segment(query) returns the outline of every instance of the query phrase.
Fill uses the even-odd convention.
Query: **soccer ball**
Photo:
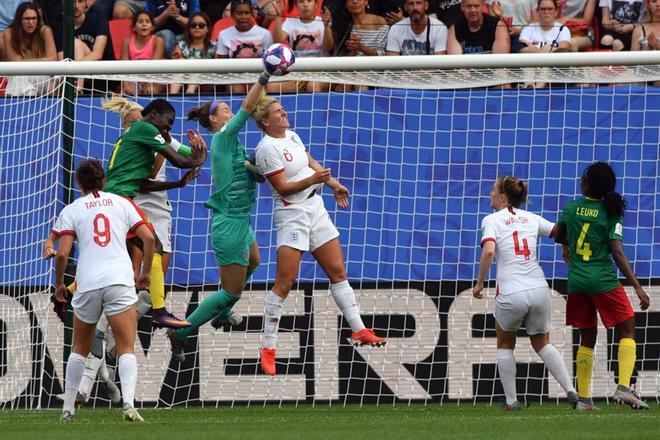
[[[273,76],[282,76],[288,73],[288,69],[295,64],[295,57],[293,52],[288,46],[277,43],[268,47],[268,48],[263,55],[263,60],[266,71]]]

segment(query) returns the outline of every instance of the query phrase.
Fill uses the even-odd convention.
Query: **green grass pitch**
[[[146,423],[132,424],[122,421],[120,409],[79,408],[73,424],[59,424],[59,410],[29,411],[0,411],[0,430],[3,439],[32,439],[51,440],[60,438],[92,440],[97,439],[132,439],[136,440],[159,439],[175,440],[186,439],[234,439],[253,438],[266,440],[333,439],[350,440],[377,439],[381,440],[422,438],[427,439],[449,438],[454,439],[577,439],[660,439],[660,406],[653,402],[649,411],[634,411],[626,407],[603,404],[597,413],[575,413],[565,405],[546,404],[529,406],[519,413],[501,413],[499,407],[480,404],[473,406],[469,404],[373,406],[315,406],[188,408],[141,410]]]

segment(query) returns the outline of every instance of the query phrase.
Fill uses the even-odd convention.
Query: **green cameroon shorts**
[[[223,266],[231,264],[237,264],[243,266],[248,266],[249,260],[249,249],[256,239],[250,223],[250,217],[242,218],[228,217],[219,213],[215,213],[212,217],[212,243],[218,265]]]

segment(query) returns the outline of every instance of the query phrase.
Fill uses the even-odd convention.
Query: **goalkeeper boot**
[[[636,391],[631,388],[626,387],[619,384],[613,396],[613,399],[616,403],[621,404],[629,405],[633,409],[644,410],[649,408],[648,404],[642,400],[640,395]]]
[[[172,355],[172,359],[177,362],[182,363],[185,361],[185,354],[183,349],[184,347],[184,341],[181,341],[176,338],[176,331],[173,329],[167,329],[167,335],[170,341]]]
[[[521,402],[516,401],[511,404],[507,404],[505,401],[503,405],[502,406],[502,412],[518,412],[522,411],[522,407],[520,403]]]
[[[598,409],[594,404],[592,399],[590,398],[579,398],[575,405],[574,404],[574,408],[576,411],[580,411],[593,412],[598,410]]]
[[[223,317],[219,315],[214,318],[211,322],[211,326],[216,330],[220,330],[222,328],[227,325],[234,327],[240,325],[243,321],[243,316],[239,315],[232,311],[231,315],[227,319],[223,319]]]
[[[270,376],[276,376],[276,364],[275,366],[276,348],[261,348],[261,368],[264,373]]]
[[[183,319],[179,319],[172,314],[168,312],[163,308],[164,312],[153,316],[152,321],[152,326],[158,328],[170,328],[174,329],[190,327],[191,323]]]
[[[63,410],[61,414],[61,416],[59,420],[62,423],[69,423],[74,421],[74,414],[67,410]]]
[[[380,347],[386,345],[387,341],[383,338],[379,337],[375,334],[373,330],[364,328],[358,332],[352,332],[350,340],[351,344],[355,346],[362,346],[366,345],[376,347]]]
[[[144,422],[144,420],[135,408],[131,406],[127,403],[126,402],[123,406],[123,418],[125,421],[134,422]]]

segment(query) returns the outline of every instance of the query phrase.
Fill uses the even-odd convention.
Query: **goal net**
[[[660,381],[660,199],[658,195],[660,96],[660,58],[654,64],[636,63],[608,54],[616,65],[603,65],[603,53],[577,58],[558,53],[555,65],[527,56],[489,57],[390,57],[348,60],[299,61],[297,70],[282,80],[299,81],[290,90],[301,90],[306,82],[331,84],[329,92],[278,94],[295,129],[313,156],[351,190],[350,208],[339,210],[327,188],[321,195],[339,231],[349,279],[355,290],[365,324],[390,340],[385,349],[355,348],[349,344],[350,329],[331,297],[327,277],[309,254],[303,258],[297,282],[285,304],[279,332],[276,378],[263,375],[258,366],[264,299],[276,276],[276,254],[271,197],[265,184],[259,187],[253,222],[262,262],[234,310],[245,319],[239,326],[217,330],[206,324],[187,340],[185,363],[172,362],[168,339],[162,330],[151,330],[148,316],[140,320],[136,351],[140,371],[135,400],[145,406],[289,403],[323,404],[502,401],[503,393],[496,370],[493,282],[482,301],[473,298],[470,290],[478,270],[481,219],[490,212],[488,194],[496,176],[514,175],[529,182],[531,210],[555,222],[564,204],[579,195],[579,177],[586,166],[597,159],[611,163],[619,179],[617,188],[630,204],[624,220],[624,247],[634,269],[652,299],[649,311],[640,312],[633,290],[626,288],[636,312],[637,338],[636,389],[647,399],[658,402]],[[221,99],[237,111],[244,97],[239,85],[255,81],[260,62],[251,59],[244,65],[217,62],[112,64],[118,73],[114,74],[107,63],[42,63],[31,74],[80,74],[82,88],[73,99],[73,146],[66,145],[65,88],[61,79],[38,79],[30,96],[5,96],[0,104],[0,408],[42,408],[60,405],[55,396],[62,392],[71,329],[54,315],[49,298],[53,291],[54,267],[41,258],[41,246],[68,194],[78,196],[68,173],[82,160],[93,157],[107,164],[112,148],[122,131],[118,115],[101,109],[101,100],[131,82],[145,93],[134,99],[144,105],[153,99],[148,84],[165,84],[161,91],[177,110],[172,136],[183,140],[186,129],[199,127],[184,118],[190,107]],[[208,160],[199,177],[184,188],[167,192],[172,206],[172,259],[166,276],[168,309],[182,318],[218,288],[219,278],[210,237],[209,212],[203,205],[213,188]],[[538,259],[553,290],[551,339],[573,374],[578,334],[564,323],[567,269],[557,245],[542,239]],[[557,402],[565,396],[521,332],[515,349],[519,400]],[[593,396],[610,397],[616,386],[617,336],[600,326],[594,362]],[[110,406],[106,384],[96,381],[88,405]],[[239,136],[251,153],[262,135],[251,121]],[[3,67],[2,73],[29,75],[24,63]],[[168,180],[179,180],[183,171],[167,166]],[[171,84],[183,84],[179,92],[171,92]],[[193,92],[187,84],[205,84]],[[200,128],[209,146],[211,135]]]

